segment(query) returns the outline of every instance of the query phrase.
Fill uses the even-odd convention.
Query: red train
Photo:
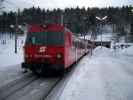
[[[34,72],[37,73],[41,74],[46,73],[52,70],[54,70],[54,72],[62,72],[69,67],[78,60],[89,51],[89,47],[88,46],[87,41],[77,38],[73,33],[63,26],[59,24],[50,24],[48,25],[29,25],[28,30],[28,32],[24,48],[24,61],[22,64],[22,68],[29,69]]]

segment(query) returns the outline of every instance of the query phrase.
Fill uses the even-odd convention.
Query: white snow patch
[[[112,56],[113,54],[112,50],[108,48],[101,46],[99,46],[95,48],[93,52],[93,57],[102,57],[100,56],[104,57],[102,56],[106,57],[105,56],[109,57],[107,56]]]
[[[131,46],[129,47],[124,49],[120,52],[122,53],[129,56],[133,56],[133,46]]]
[[[78,65],[75,70],[75,71],[65,87],[65,88],[60,97],[59,100],[132,100],[133,96],[132,97],[133,89],[132,85],[133,81],[133,60],[133,56],[126,56],[121,53],[121,51],[120,49],[117,53],[116,51],[116,55],[113,55],[115,51],[113,51],[107,48],[103,47],[97,47],[94,51],[92,57],[86,56]],[[133,49],[132,47],[124,50],[128,51],[127,52],[131,51],[132,53]]]
[[[25,37],[25,35],[19,36],[18,35],[17,44],[17,53],[14,53],[15,47],[14,48],[15,44],[14,35],[12,34],[7,33],[5,34],[0,34],[0,86],[2,86],[12,81],[22,77],[24,75],[21,71],[21,64],[23,61],[23,48]]]
[[[10,35],[5,34],[7,35],[3,36],[4,37],[0,39],[1,43],[0,44],[0,68],[1,68],[0,70],[2,70],[2,68],[6,68],[6,67],[14,65],[19,64],[22,62],[23,62],[23,47],[25,38],[25,34],[24,36],[18,36],[17,43],[17,53],[14,53],[15,49],[15,44],[14,35],[11,39],[10,36]],[[3,43],[4,40],[6,43]]]
[[[35,89],[31,91],[30,94],[34,94],[40,91],[38,90],[40,89]]]

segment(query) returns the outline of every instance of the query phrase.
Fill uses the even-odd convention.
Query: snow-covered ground
[[[23,48],[25,36],[18,36],[17,43],[17,54],[14,53],[15,49],[15,43],[14,36],[11,36],[8,34],[4,35],[1,35],[0,42],[0,70],[1,70],[3,66],[4,68],[11,65],[20,64],[23,60],[23,50],[22,50]]]
[[[97,47],[93,52],[93,54],[90,58],[90,55],[85,56],[81,61],[76,67],[72,76],[67,81],[66,85],[64,89],[57,100],[132,100],[133,96],[133,85],[132,87],[133,81],[133,46],[130,46],[130,47],[122,49],[118,49],[114,50],[103,47]],[[2,37],[0,35],[0,86],[1,86],[15,79],[20,77],[22,75],[21,70],[20,64],[23,60],[23,52],[22,48],[24,43],[25,36],[19,36],[18,39],[18,52],[16,55],[14,52],[14,37],[10,38],[10,36],[6,35],[8,36]],[[3,44],[4,37],[6,40],[6,44]]]
[[[23,49],[22,51],[24,43],[25,35],[23,36],[18,36],[18,38],[17,45],[18,43],[17,52],[18,50],[17,54],[14,53],[15,49],[14,51],[15,40],[14,42],[14,36],[12,35],[7,34],[3,35],[0,34],[0,86],[1,86],[10,82],[16,79],[21,77],[22,75],[23,77],[23,74],[21,70],[21,66],[20,64],[23,60]]]
[[[93,52],[93,56],[91,57],[88,55],[80,62],[75,70],[75,71],[71,78],[70,78],[61,95],[58,99],[61,100],[132,100],[133,98],[133,85],[132,87],[133,81],[133,47],[129,47],[129,48],[117,51],[115,51],[108,49],[104,47],[97,47]]]

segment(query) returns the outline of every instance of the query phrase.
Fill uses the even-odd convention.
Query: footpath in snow
[[[61,100],[132,100],[133,96],[133,85],[132,87],[133,81],[133,47],[130,47],[126,49],[117,51],[114,52],[114,51],[104,47],[97,47],[94,51],[92,57],[88,56],[87,56],[80,62],[75,70],[74,74],[72,76],[69,80],[62,93],[58,99]]]

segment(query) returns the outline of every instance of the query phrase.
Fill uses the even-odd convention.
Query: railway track
[[[17,79],[1,87],[0,88],[0,100],[18,100],[19,97],[19,100],[45,100],[45,99],[53,89],[60,81],[62,79],[61,77],[55,78],[49,77],[51,78],[44,78],[38,77],[32,74],[28,74],[28,75],[21,77],[23,78]],[[41,89],[37,92],[38,93],[32,94],[34,96],[32,97],[30,93],[31,93],[35,90],[37,89]],[[40,85],[38,85],[43,83],[44,84],[41,88]],[[21,95],[23,94],[26,96]],[[36,85],[33,84],[37,83],[36,84]],[[32,87],[34,88],[31,88]]]
[[[57,80],[51,87],[48,91],[43,94],[43,96],[38,100],[45,100],[48,96],[53,90],[57,85],[58,84],[60,83],[63,78],[61,78]]]
[[[38,77],[37,77],[32,74],[27,74],[29,75],[26,75],[19,79],[17,79],[9,83],[4,86],[0,87],[0,100],[6,100],[6,98],[7,98],[15,93],[20,90],[34,81],[38,79]]]
[[[62,87],[64,87],[64,85],[61,86],[62,83],[63,84],[68,83],[64,80],[68,80],[67,77],[70,77],[73,72],[75,68],[73,67],[74,68],[70,68],[72,69],[67,71],[69,72],[63,77],[53,78],[52,77],[48,78],[37,77],[36,75],[30,74],[26,75],[19,79],[17,79],[13,81],[12,82],[7,84],[4,86],[0,87],[0,100],[19,100],[17,99],[22,100],[50,100],[49,97],[51,95],[54,93],[54,95],[57,91],[59,91],[57,92],[62,91],[63,88]],[[78,63],[74,64],[74,67],[76,64]],[[62,88],[61,90],[60,87]]]

